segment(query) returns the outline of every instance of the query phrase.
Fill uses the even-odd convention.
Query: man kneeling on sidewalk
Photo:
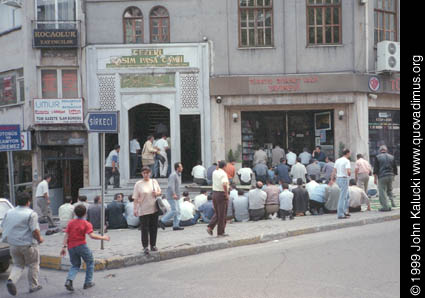
[[[62,249],[60,254],[63,258],[66,254],[66,247],[68,250],[72,267],[70,268],[65,285],[66,289],[70,291],[74,291],[73,282],[81,266],[81,257],[86,264],[86,274],[83,288],[86,289],[93,287],[94,259],[91,251],[88,247],[86,242],[85,235],[88,234],[90,238],[98,240],[104,240],[109,241],[110,239],[109,235],[104,236],[98,235],[93,232],[93,227],[91,223],[84,219],[86,212],[86,207],[83,205],[77,205],[74,210],[74,211],[78,219],[74,219],[69,222],[65,231],[65,235]]]
[[[44,241],[40,234],[40,230],[38,222],[38,215],[30,208],[31,198],[28,194],[24,193],[18,196],[16,202],[18,206],[8,211],[5,215],[1,225],[3,229],[2,237],[1,241],[10,244],[10,252],[13,262],[13,266],[7,281],[7,288],[9,293],[14,296],[17,294],[16,284],[21,276],[26,266],[28,266],[28,280],[30,288],[30,293],[40,290],[42,288],[38,281],[39,275],[39,252],[38,245]]]

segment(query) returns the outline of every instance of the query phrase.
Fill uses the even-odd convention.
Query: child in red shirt
[[[60,253],[62,257],[66,255],[66,249],[67,247],[72,266],[69,271],[65,285],[66,289],[70,291],[74,291],[73,284],[72,284],[81,266],[81,257],[86,264],[86,273],[84,285],[84,290],[94,286],[93,280],[94,266],[94,259],[91,250],[88,248],[85,237],[87,233],[91,239],[104,240],[108,241],[111,239],[108,235],[103,236],[93,233],[93,229],[92,224],[84,219],[87,211],[85,205],[79,205],[75,207],[74,212],[78,218],[70,221],[67,226],[65,232],[64,245]]]

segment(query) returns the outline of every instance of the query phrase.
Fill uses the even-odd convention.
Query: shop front
[[[159,138],[163,133],[169,138],[170,156],[170,167],[177,161],[182,161],[186,169],[190,169],[196,164],[196,160],[202,160],[209,163],[212,157],[209,144],[211,127],[210,117],[208,43],[195,44],[121,45],[89,46],[86,51],[87,61],[87,94],[89,110],[119,111],[119,134],[107,136],[105,155],[109,154],[115,144],[120,144],[119,156],[121,185],[125,187],[134,177],[130,177],[130,140],[136,137],[142,149],[149,135]],[[99,186],[99,143],[97,134],[91,133],[89,137],[89,187]],[[140,169],[140,163],[136,167]]]

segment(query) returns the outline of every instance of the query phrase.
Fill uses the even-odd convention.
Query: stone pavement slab
[[[171,227],[164,230],[159,229],[157,244],[159,251],[146,256],[142,252],[141,238],[140,231],[135,229],[109,230],[108,234],[111,238],[110,242],[104,241],[104,250],[100,249],[100,241],[87,238],[88,246],[92,249],[96,262],[94,270],[113,269],[140,264],[197,254],[205,252],[281,239],[288,237],[318,232],[382,222],[390,220],[396,220],[400,218],[400,209],[389,212],[380,212],[376,211],[353,213],[350,219],[338,220],[336,214],[329,214],[318,216],[311,216],[297,217],[293,220],[270,219],[255,222],[231,223],[227,225],[226,230],[228,237],[218,238],[214,236],[209,236],[206,231],[207,224],[199,224],[187,227],[182,231],[173,231]],[[63,242],[64,232],[45,237],[45,241],[40,247],[41,267],[62,270],[68,270],[70,265],[69,257],[61,258],[59,254]]]

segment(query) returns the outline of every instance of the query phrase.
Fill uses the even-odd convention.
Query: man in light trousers
[[[17,294],[16,284],[23,273],[26,265],[28,268],[28,272],[29,292],[32,293],[42,288],[38,281],[39,277],[39,264],[40,262],[38,244],[41,244],[45,240],[41,237],[37,213],[30,209],[31,198],[28,194],[24,193],[17,196],[17,207],[7,212],[1,225],[3,230],[2,238],[2,242],[7,242],[10,246],[10,252],[13,262],[12,268],[6,284],[9,293],[14,296]]]
[[[167,199],[170,205],[171,209],[168,213],[159,220],[158,225],[163,229],[165,228],[165,224],[173,217],[173,231],[182,230],[185,228],[180,227],[180,203],[179,201],[180,197],[181,175],[183,168],[182,163],[178,162],[174,164],[175,171],[168,177]]]
[[[332,181],[336,176],[336,182],[340,189],[340,195],[338,203],[337,212],[337,219],[346,219],[351,215],[348,213],[349,201],[349,192],[348,194],[349,181],[351,174],[351,164],[349,159],[351,154],[349,149],[345,149],[343,152],[343,156],[336,160],[332,174],[331,179]]]

